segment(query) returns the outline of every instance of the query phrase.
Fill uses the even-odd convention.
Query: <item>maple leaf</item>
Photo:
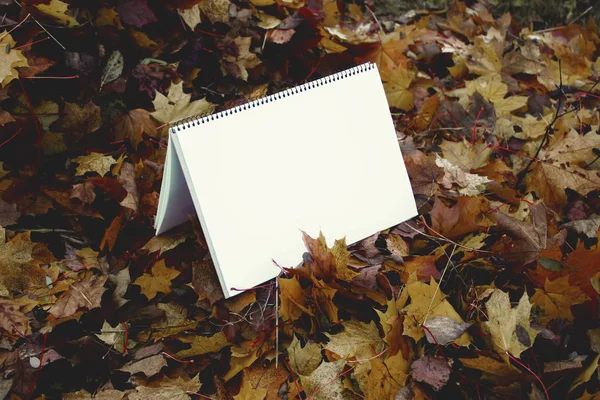
[[[187,118],[191,116],[200,115],[212,111],[216,106],[203,99],[190,102],[191,95],[183,92],[183,82],[171,85],[167,97],[157,91],[153,103],[155,111],[150,114],[159,121],[168,124]]]
[[[123,29],[120,18],[118,14],[114,8],[105,8],[103,7],[98,10],[97,17],[95,21],[95,26],[113,26],[120,30]]]
[[[81,275],[82,279],[70,286],[69,290],[61,294],[57,301],[48,311],[51,314],[56,318],[63,318],[71,316],[80,309],[90,310],[97,307],[100,307],[102,294],[106,291],[104,284],[107,280],[107,276],[99,276],[95,275],[90,271],[86,271]]]
[[[244,380],[240,389],[239,393],[232,398],[235,400],[264,400],[267,393],[267,389],[259,388],[254,388],[248,381]]]
[[[480,230],[493,224],[485,212],[489,210],[489,203],[486,198],[480,197],[459,197],[456,203],[451,207],[446,207],[439,197],[436,197],[433,208],[430,213],[433,229],[443,235],[451,239],[457,238],[467,233]]]
[[[399,353],[396,355],[385,359],[383,362],[381,358],[375,358],[370,361],[368,367],[369,371],[368,376],[364,384],[365,399],[372,400],[394,398],[396,393],[400,390],[405,383],[408,375],[410,363],[403,359],[403,355]]]
[[[181,376],[174,379],[163,378],[151,387],[143,386],[136,386],[136,392],[129,392],[127,399],[130,400],[145,400],[149,399],[158,400],[188,400],[190,397],[189,393],[195,393],[199,391],[202,385],[198,374],[190,379],[182,377]]]
[[[325,238],[321,231],[317,239],[311,238],[306,232],[302,232],[305,245],[312,258],[311,266],[316,277],[327,280],[332,279],[335,275],[340,279],[349,281],[360,274],[348,268],[349,257],[349,253],[346,245],[345,238],[336,240],[332,248],[328,248]]]
[[[153,236],[142,248],[142,250],[147,250],[150,254],[158,251],[162,254],[177,247],[179,245],[183,243],[187,240],[189,235],[185,232],[179,232],[177,233],[172,233],[162,234],[157,236]]]
[[[559,270],[547,270],[539,261],[535,269],[530,271],[529,273],[534,282],[540,287],[544,286],[547,279],[553,281],[561,277],[568,276],[571,285],[579,285],[581,290],[595,302],[597,298],[597,294],[590,280],[598,271],[596,260],[600,257],[600,246],[595,246],[590,249],[586,249],[583,243],[580,242],[575,249],[564,258],[561,250],[558,246],[552,246],[540,252],[540,259],[546,259],[558,261],[565,267]]]
[[[280,368],[275,368],[273,364],[265,367],[256,363],[248,367],[243,370],[243,385],[247,385],[257,389],[262,389],[266,390],[266,400],[280,400],[282,396],[280,396],[282,385],[287,382],[289,378],[289,374],[288,370]],[[294,387],[290,387],[288,393],[287,391],[288,398],[295,398],[299,393],[294,393],[295,386]]]
[[[142,28],[146,24],[159,21],[158,20],[155,15],[148,6],[147,0],[126,0],[118,2],[116,9],[121,18],[121,21],[127,24],[132,25],[138,28]]]
[[[126,331],[122,324],[118,324],[114,327],[110,325],[107,321],[104,321],[103,325],[99,334],[98,333],[94,334],[101,340],[112,348],[119,352],[124,354],[126,350],[126,343],[128,340]]]
[[[75,184],[74,183],[70,198],[77,198],[83,202],[83,203],[92,204],[96,197],[95,190],[94,191],[95,186],[91,181],[85,181],[87,182]]]
[[[294,335],[292,341],[288,347],[287,350],[290,365],[296,374],[304,375],[308,375],[314,371],[318,367],[322,360],[321,346],[315,343],[307,342],[302,348],[301,344],[296,335]]]
[[[535,293],[531,299],[531,303],[541,308],[544,312],[543,316],[538,319],[540,324],[546,324],[555,318],[561,318],[573,322],[573,316],[570,309],[572,305],[583,303],[591,299],[585,294],[584,294],[578,286],[571,286],[569,283],[569,276],[565,276],[552,281],[547,279],[544,285],[544,289],[540,289],[536,288]]]
[[[143,359],[130,362],[118,370],[128,372],[133,375],[133,374],[142,373],[147,377],[151,377],[159,373],[163,368],[168,366],[165,358],[162,354],[158,354]]]
[[[376,63],[380,72],[383,74],[396,69],[406,67],[409,59],[404,54],[413,42],[411,39],[397,39],[398,35],[397,33],[392,33],[387,35],[383,35],[381,41],[376,44],[374,49],[367,53],[367,55],[360,61],[371,61]]]
[[[249,51],[252,37],[237,37],[232,41],[238,49],[234,54],[225,54],[221,60],[224,71],[228,72],[235,77],[247,81],[248,77],[248,73],[247,69],[250,69],[260,64],[261,62],[257,55]]]
[[[84,175],[88,172],[95,172],[101,176],[103,176],[110,171],[110,167],[116,162],[112,156],[107,156],[101,153],[92,152],[88,155],[84,156],[80,156],[72,160],[78,164],[75,175],[80,176]]]
[[[452,318],[445,316],[438,316],[429,319],[422,325],[427,328],[425,334],[429,343],[442,345],[446,345],[452,342],[461,336],[472,324],[471,322],[465,323],[461,323]]]
[[[510,378],[514,379],[522,373],[511,364],[500,361],[490,357],[480,355],[476,358],[459,358],[459,360],[464,367],[479,370],[498,377]]]
[[[0,32],[0,48],[2,48],[4,53],[0,59],[0,86],[6,86],[14,79],[18,78],[19,74],[15,68],[28,66],[27,58],[24,56],[20,50],[14,49],[16,43],[10,34],[4,30]],[[9,49],[8,53],[3,49]]]
[[[444,293],[438,288],[438,283],[431,279],[430,283],[428,284],[417,281],[407,284],[406,289],[411,300],[411,303],[405,307],[407,314],[404,323],[404,334],[411,337],[416,341],[422,339],[425,335],[424,330],[421,325],[427,325],[427,319],[439,316],[446,316],[461,324],[465,322],[444,297]],[[468,333],[463,333],[453,343],[462,346],[469,346],[471,339]]]
[[[410,71],[403,67],[395,68],[397,69],[381,73],[381,77],[384,82],[384,87],[389,106],[404,110],[409,110],[413,105],[414,95],[408,90],[413,80],[413,75]]]
[[[600,176],[598,171],[586,169],[579,166],[578,162],[589,162],[594,158],[593,149],[600,145],[600,135],[592,131],[582,138],[575,130],[570,130],[564,137],[555,139],[551,146],[541,151],[538,157],[540,161],[533,164],[531,170],[527,176],[526,181],[528,190],[533,191],[550,207],[559,210],[567,203],[567,197],[565,189],[569,188],[584,196],[600,187]]]
[[[348,359],[354,357],[359,359],[368,358],[382,351],[385,345],[374,322],[367,324],[353,320],[342,322],[344,329],[341,333],[333,335],[325,334],[330,340],[325,346],[326,349],[338,355],[343,359]]]
[[[39,4],[35,5],[41,12],[52,17],[59,22],[64,25],[68,27],[74,27],[79,25],[75,18],[67,14],[68,8],[68,4],[60,0],[50,0],[50,4]]]
[[[127,193],[126,197],[120,202],[120,206],[126,207],[136,212],[138,211],[139,198],[138,191],[136,183],[135,167],[130,163],[123,163],[119,174],[118,181],[123,187]]]
[[[160,292],[167,294],[171,292],[171,281],[181,274],[176,268],[167,267],[164,260],[160,260],[153,265],[150,274],[145,273],[134,281],[134,284],[140,286],[142,294],[150,300],[152,299]]]
[[[323,362],[309,375],[299,375],[303,388],[308,397],[315,400],[344,400],[346,398],[343,392],[344,388],[340,379],[336,379],[342,371],[345,363],[343,359],[331,362]]]
[[[81,106],[75,103],[70,103],[66,102],[63,111],[65,115],[57,124],[57,128],[62,132],[70,133],[80,138],[84,134],[94,132],[100,128],[102,123],[100,112],[100,108],[92,101],[89,102]]]
[[[488,320],[484,324],[490,332],[494,350],[508,362],[508,353],[513,356],[519,358],[522,352],[532,346],[538,333],[539,332],[530,327],[530,315],[532,306],[529,301],[526,291],[522,296],[516,308],[511,307],[509,295],[499,289],[495,289],[486,304]]]
[[[283,279],[279,278],[280,298],[280,312],[281,316],[284,320],[293,321],[299,319],[303,313],[310,315],[314,315],[312,311],[308,308],[307,299],[303,292],[302,288],[297,277],[293,276],[289,279]]]
[[[0,327],[10,335],[17,335],[22,336],[31,334],[30,318],[21,311],[23,305],[12,299],[0,297]]]
[[[186,307],[175,303],[158,303],[157,308],[164,314],[161,320],[153,324],[151,330],[138,335],[139,341],[144,341],[149,340],[158,341],[163,338],[171,336],[186,330],[191,330],[195,329],[197,325],[197,321],[188,319],[188,311]]]
[[[547,226],[546,209],[543,204],[538,204],[530,206],[531,223],[527,222],[523,222],[500,212],[497,216],[498,226],[501,230],[511,233],[516,240],[513,241],[513,246],[509,252],[504,255],[510,261],[527,264],[535,260],[541,251],[549,246],[549,241],[547,237]]]
[[[435,193],[437,186],[436,182],[443,174],[442,169],[436,165],[434,161],[424,153],[420,151],[418,151],[404,156],[404,159],[414,194],[422,195],[430,197]]]
[[[5,232],[3,228],[0,228],[0,295],[6,296],[15,291],[23,291],[31,287],[36,287],[44,284],[45,276],[44,271],[40,268],[40,264],[45,264],[55,260],[46,245],[41,243],[35,243],[31,241],[29,232],[20,233],[9,241],[5,243]]]
[[[193,275],[192,280],[192,284],[199,297],[198,300],[209,299],[210,305],[214,305],[218,301],[224,298],[222,290],[214,264],[211,260],[205,260],[200,262],[196,261],[192,263],[192,271]]]

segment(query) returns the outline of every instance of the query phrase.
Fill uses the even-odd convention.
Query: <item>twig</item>
[[[542,148],[546,142],[549,138],[550,132],[553,128],[553,126],[559,117],[559,115],[562,105],[563,95],[560,95],[558,101],[557,109],[553,119],[547,127],[540,143],[533,157],[529,162],[526,167],[523,171],[519,173],[519,176],[515,186],[517,189],[530,169],[530,168],[533,163],[537,159]],[[562,93],[562,74],[561,59],[558,60],[559,66],[559,70],[560,84],[559,89]]]

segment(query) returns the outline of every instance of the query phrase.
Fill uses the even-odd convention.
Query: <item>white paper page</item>
[[[349,244],[415,216],[417,211],[378,71],[374,68],[358,74],[177,133],[173,140],[180,155],[184,152],[183,167],[207,239],[226,297],[239,294],[234,288],[250,288],[276,276],[280,270],[270,260],[275,259],[281,266],[294,267],[299,263],[305,250],[300,229],[316,238],[321,230],[331,246],[334,240],[345,236]]]
[[[194,206],[175,148],[171,145],[172,141],[172,136],[170,134],[164,168],[158,207],[155,223],[156,235],[160,234],[187,221],[188,215],[196,213]]]

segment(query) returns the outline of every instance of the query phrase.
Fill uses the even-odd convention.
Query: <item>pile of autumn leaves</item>
[[[354,62],[377,62],[389,103],[397,119],[400,143],[422,217],[372,236],[348,249],[342,239],[329,248],[324,238],[304,237],[308,253],[302,267],[287,271],[279,280],[279,321],[274,317],[274,286],[247,292],[224,302],[211,262],[189,260],[207,251],[198,223],[184,231],[146,240],[116,261],[110,257],[124,228],[155,215],[164,149],[165,124],[217,108],[205,99],[191,99],[190,84],[199,71],[190,71],[185,80],[147,89],[153,93],[152,110],[136,108],[122,112],[111,123],[115,141],[127,143],[129,150],[114,155],[93,151],[73,157],[74,180],[69,192],[47,188],[12,205],[2,201],[1,226],[12,226],[24,214],[45,214],[54,208],[74,217],[73,230],[87,235],[78,220],[104,218],[93,206],[98,192],[118,204],[119,214],[108,222],[101,239],[89,246],[66,245],[65,259],[56,260],[45,244],[32,241],[29,232],[10,235],[0,246],[0,327],[6,336],[0,343],[0,364],[6,377],[0,381],[0,393],[28,394],[40,369],[61,358],[60,351],[42,344],[57,326],[78,320],[93,309],[114,307],[119,318],[105,319],[90,337],[104,345],[120,372],[135,376],[128,389],[104,386],[97,395],[113,399],[186,398],[197,392],[219,399],[274,399],[304,395],[311,399],[365,399],[506,396],[592,398],[598,383],[600,333],[596,311],[600,279],[597,269],[598,205],[600,137],[595,85],[600,69],[597,47],[600,42],[594,22],[541,32],[515,27],[508,14],[496,19],[480,4],[456,4],[444,15],[426,14],[406,25],[388,23],[384,34],[366,9],[325,0],[317,23],[303,1],[252,0],[246,9],[225,0],[179,1],[174,10],[191,30],[206,16],[212,24],[249,23],[251,15],[267,42],[286,46],[304,17],[321,36],[315,71],[351,54]],[[43,155],[64,154],[68,145],[101,130],[101,110],[94,102],[57,104],[42,99],[31,106],[39,116]],[[142,28],[158,20],[145,0],[130,0],[114,8],[106,4],[100,8],[94,26],[121,31],[126,25],[139,46],[152,46]],[[46,64],[18,47],[11,34],[0,32],[0,46],[10,50],[0,58],[0,102],[8,97],[6,88],[19,78],[43,73]],[[250,70],[261,63],[250,36],[223,39],[235,50],[218,61],[224,75],[248,82]],[[107,56],[99,83],[115,91],[124,75],[124,55],[117,49]],[[53,0],[34,6],[57,23],[76,28],[79,24],[64,1]],[[131,334],[139,316],[121,311],[135,303],[148,304],[150,325]],[[18,183],[17,172],[4,170],[0,163],[0,180],[3,191]],[[192,287],[198,295],[195,305],[184,303],[174,295]],[[223,363],[212,383],[201,376],[204,367]],[[10,112],[0,109],[0,128],[16,122]],[[64,395],[69,399],[90,398],[88,390]],[[24,370],[22,382],[10,372],[20,368]],[[569,336],[576,336],[583,344],[569,345]],[[31,316],[40,308],[45,315],[38,321]],[[29,110],[18,105],[12,111],[26,114]],[[276,348],[276,325],[281,339]],[[253,89],[263,94],[265,85]]]

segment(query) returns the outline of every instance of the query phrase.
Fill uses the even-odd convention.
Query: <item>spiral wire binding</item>
[[[318,87],[373,69],[377,66],[372,63],[365,63],[328,76],[293,87],[277,93],[249,101],[232,108],[216,113],[209,112],[180,120],[172,124],[170,128],[173,133],[175,133],[216,120],[269,103]]]

